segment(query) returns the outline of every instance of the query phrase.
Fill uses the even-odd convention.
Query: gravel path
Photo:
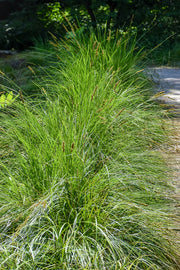
[[[168,104],[172,105],[175,109],[175,116],[179,118],[180,118],[180,68],[172,68],[159,67],[155,68],[152,68],[148,69],[148,72],[156,83],[156,91],[159,92],[163,91],[164,92],[164,96],[160,97],[159,99]]]
[[[180,243],[180,68],[157,67],[158,68],[152,68],[148,69],[148,73],[153,79],[156,83],[156,91],[159,92],[163,91],[164,95],[158,98],[163,102],[170,105],[173,109],[173,117],[168,120],[170,125],[172,128],[172,140],[173,144],[165,151],[165,155],[168,161],[168,163],[173,172],[172,184],[173,184],[175,188],[175,192],[173,193],[173,197],[175,200],[175,221],[176,221],[174,230],[178,232],[178,236],[176,240]]]

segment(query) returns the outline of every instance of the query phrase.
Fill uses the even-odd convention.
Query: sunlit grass
[[[48,64],[44,71],[44,76],[37,78],[36,82],[43,98],[33,101],[24,99],[1,111],[1,168],[0,218],[1,238],[0,257],[1,269],[140,269],[177,269],[178,257],[174,243],[170,241],[172,233],[168,229],[170,221],[166,208],[171,205],[166,192],[170,187],[167,182],[166,167],[161,156],[157,151],[167,139],[164,129],[163,114],[150,98],[149,84],[138,65],[141,53],[137,51],[134,37],[114,35],[96,35],[92,33],[89,38],[73,36],[65,42],[56,42],[56,51],[59,61]]]

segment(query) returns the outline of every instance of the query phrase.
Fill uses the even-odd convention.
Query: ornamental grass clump
[[[65,41],[56,43],[57,59],[61,59],[49,66],[43,77],[37,79],[36,85],[41,89],[43,98],[35,101],[27,100],[16,102],[13,115],[1,112],[1,157],[0,229],[1,233],[0,260],[1,269],[96,269],[178,269],[178,255],[175,245],[171,242],[170,218],[166,209],[172,203],[167,195],[168,184],[165,165],[162,158],[157,150],[167,138],[164,129],[163,112],[150,100],[149,83],[138,66],[141,52],[136,50],[135,37],[114,33],[108,35],[91,33],[88,37],[76,36],[75,31]]]

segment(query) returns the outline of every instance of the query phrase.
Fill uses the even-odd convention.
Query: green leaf
[[[0,107],[4,108],[5,107],[6,99],[5,95],[3,93],[0,98]]]
[[[8,93],[6,100],[6,104],[9,105],[13,102],[13,92],[11,91],[12,92]]]

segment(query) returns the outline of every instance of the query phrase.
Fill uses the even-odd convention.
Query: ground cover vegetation
[[[1,269],[74,269],[178,269],[178,250],[170,228],[173,216],[169,214],[172,204],[169,192],[171,187],[168,182],[167,168],[158,150],[168,140],[165,128],[164,113],[154,101],[155,97],[149,92],[151,84],[142,71],[140,63],[143,51],[137,49],[136,39],[135,35],[116,31],[98,32],[91,31],[85,37],[69,23],[69,32],[61,42],[53,35],[53,47],[37,49],[29,55],[26,78],[31,83],[25,90],[4,74],[6,68],[12,73],[8,66],[1,71],[2,82],[1,86],[4,97],[1,101],[0,117],[1,121],[0,132],[0,152],[1,156],[0,167],[0,241],[0,261]],[[8,92],[12,99],[8,101]],[[43,67],[39,68],[40,60]]]

